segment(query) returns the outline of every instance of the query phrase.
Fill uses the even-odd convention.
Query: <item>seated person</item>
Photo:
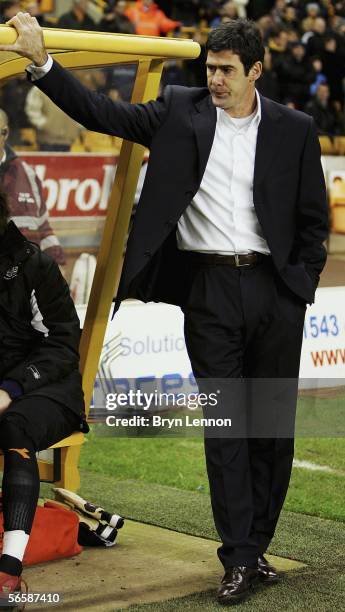
[[[87,432],[88,428],[85,418],[84,401],[79,370],[79,353],[80,325],[68,287],[53,259],[24,237],[12,221],[8,221],[9,211],[5,194],[0,191],[0,446],[4,455],[4,470],[2,486],[2,501],[4,521],[3,549],[0,559],[0,595],[20,589],[23,557],[29,538],[38,499],[40,483],[36,456],[36,452],[47,448],[77,430]]]

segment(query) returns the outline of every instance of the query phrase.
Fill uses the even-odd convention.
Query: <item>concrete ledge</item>
[[[123,529],[119,533],[117,543],[113,548],[85,548],[81,555],[72,558],[29,567],[24,569],[24,577],[28,583],[30,592],[57,592],[61,594],[63,603],[48,608],[65,610],[108,612],[118,609],[125,609],[134,604],[157,602],[205,591],[217,589],[223,572],[215,552],[220,543],[210,540],[192,536],[150,525],[127,520]],[[282,572],[289,571],[305,567],[303,563],[278,557],[268,556],[269,560]],[[32,611],[46,609],[44,605],[30,604],[26,607]]]

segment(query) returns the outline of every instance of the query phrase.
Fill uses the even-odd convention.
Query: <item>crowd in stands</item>
[[[108,0],[100,19],[96,22],[89,13],[90,3],[86,0],[72,0],[71,9],[54,21],[47,21],[40,13],[39,1],[35,0],[26,0],[25,9],[37,17],[43,26],[76,29],[158,36],[191,36],[203,45],[210,29],[225,21],[245,17],[255,20],[262,33],[266,51],[264,63],[264,72],[258,83],[258,90],[264,95],[289,106],[313,115],[321,135],[345,135],[344,93],[345,89],[345,0],[133,0]],[[168,62],[163,78],[163,85],[167,83],[200,86],[206,86],[205,60],[204,50],[199,59],[191,62]],[[133,79],[133,71],[116,69],[111,79],[107,78],[102,90],[115,98],[129,99],[131,87],[125,87],[126,77]],[[0,22],[6,22],[24,5],[20,0],[0,0]],[[0,101],[4,109],[7,105],[6,98],[11,96],[3,92]],[[25,89],[26,85],[18,80],[18,88]]]

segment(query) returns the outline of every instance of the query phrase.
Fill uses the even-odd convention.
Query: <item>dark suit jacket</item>
[[[216,122],[216,111],[206,88],[167,87],[162,98],[143,104],[113,102],[101,94],[91,92],[80,84],[71,74],[55,63],[52,70],[35,84],[69,115],[90,130],[113,134],[141,144],[150,149],[150,158],[146,178],[129,238],[117,299],[117,305],[127,297],[135,297],[145,301],[162,301],[183,305],[189,289],[184,282],[180,254],[176,247],[176,223],[199,188],[214,138]],[[262,117],[258,130],[253,189],[255,209],[277,271],[288,287],[304,301],[312,303],[319,276],[327,257],[323,244],[327,234],[328,220],[325,185],[320,160],[320,148],[313,120],[307,115],[261,97]]]

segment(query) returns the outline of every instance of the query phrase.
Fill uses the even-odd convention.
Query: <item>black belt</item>
[[[206,264],[219,265],[228,265],[233,267],[252,266],[257,264],[267,259],[270,256],[256,252],[241,254],[225,255],[213,253],[201,253],[193,251],[180,251],[192,261]]]

